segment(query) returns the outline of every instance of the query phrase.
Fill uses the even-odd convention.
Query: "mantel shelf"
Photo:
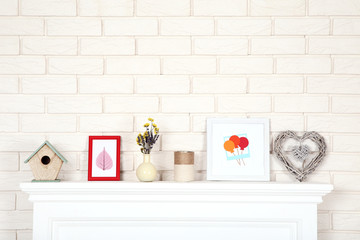
[[[21,183],[21,189],[30,195],[29,199],[34,202],[34,214],[33,239],[40,240],[72,240],[85,239],[89,240],[102,239],[117,240],[119,236],[123,239],[143,240],[141,239],[162,240],[170,239],[179,240],[185,239],[194,240],[200,239],[216,240],[224,238],[228,240],[236,240],[240,237],[253,240],[267,239],[272,240],[317,240],[317,204],[321,202],[323,197],[333,189],[332,185],[326,184],[261,182],[242,182],[208,181],[181,183],[177,182],[67,182],[55,183],[48,182],[28,183]]]
[[[84,200],[91,201],[96,201],[100,200],[107,201],[126,201],[139,200],[139,194],[142,200],[147,201],[204,201],[208,202],[215,201],[220,201],[231,202],[235,201],[278,202],[309,202],[320,203],[323,196],[330,192],[334,187],[329,184],[295,183],[255,182],[229,182],[223,181],[219,182],[213,181],[204,181],[183,183],[175,182],[153,182],[149,183],[139,182],[65,182],[56,183],[21,183],[21,189],[30,194],[30,200],[35,202],[40,201],[80,201]]]

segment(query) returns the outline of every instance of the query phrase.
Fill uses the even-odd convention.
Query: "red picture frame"
[[[88,181],[120,181],[120,146],[121,136],[89,136],[88,175]]]

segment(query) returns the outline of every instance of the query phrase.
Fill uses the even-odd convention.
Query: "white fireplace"
[[[120,239],[129,240],[196,240],[200,239],[209,240],[313,240],[317,239],[317,204],[322,202],[322,197],[332,190],[332,185],[326,184],[313,184],[299,183],[293,184],[273,183],[205,182],[184,183],[166,182],[140,183],[136,182],[71,182],[49,183],[21,183],[21,189],[30,194],[29,200],[34,203],[33,240],[40,240],[116,240]]]

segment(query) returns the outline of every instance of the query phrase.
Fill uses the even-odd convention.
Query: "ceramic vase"
[[[139,180],[139,181],[146,182],[151,182],[155,180],[157,175],[157,171],[153,164],[150,161],[150,154],[143,154],[143,163],[139,165],[139,166],[136,171],[136,175]]]

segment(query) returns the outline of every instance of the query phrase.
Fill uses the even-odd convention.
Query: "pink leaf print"
[[[113,165],[113,161],[109,154],[106,152],[105,147],[104,147],[103,151],[97,156],[96,163],[97,167],[98,167],[103,170],[107,170],[111,169]]]

